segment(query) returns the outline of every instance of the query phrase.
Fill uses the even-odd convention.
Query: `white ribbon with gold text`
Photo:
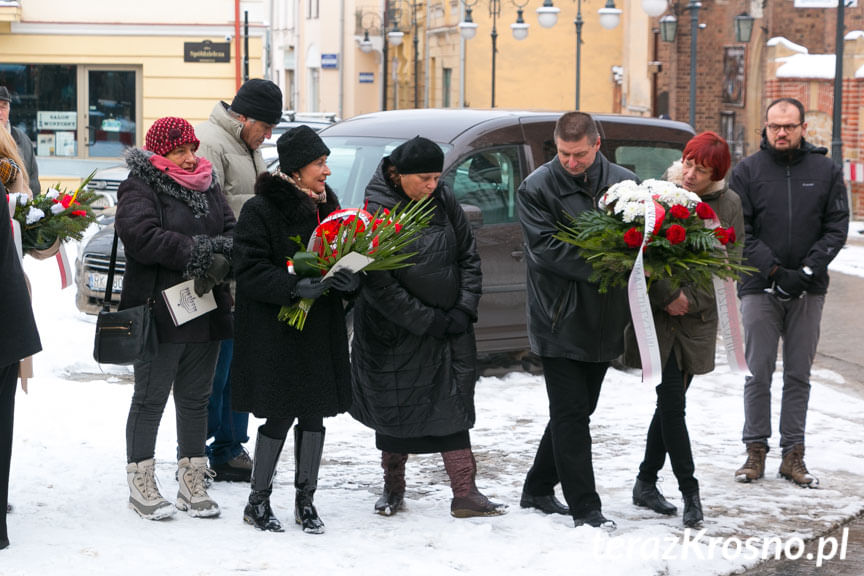
[[[645,202],[644,223],[644,236],[628,281],[628,293],[631,316],[640,354],[642,369],[642,376],[643,382],[653,385],[659,385],[662,379],[662,365],[652,310],[647,290],[643,259],[643,252],[652,233],[655,223],[655,211],[653,202],[650,198]]]

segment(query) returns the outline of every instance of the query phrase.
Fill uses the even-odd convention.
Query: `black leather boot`
[[[283,528],[278,518],[274,515],[270,505],[270,497],[272,490],[272,484],[278,462],[285,440],[273,439],[264,435],[259,431],[257,437],[251,477],[251,492],[243,516],[244,522],[264,531],[282,532]]]
[[[677,510],[676,506],[670,503],[658,490],[655,483],[651,483],[643,481],[637,478],[633,488],[633,504],[639,506],[648,508],[660,514],[667,515],[672,515],[676,514]]]
[[[685,527],[695,527],[701,524],[703,520],[703,514],[699,491],[698,488],[690,493],[683,494],[684,507],[683,516],[683,523]]]
[[[301,526],[304,532],[312,534],[322,534],[325,530],[324,523],[319,517],[313,502],[323,450],[325,432],[323,428],[319,431],[307,431],[295,426],[295,522]]]

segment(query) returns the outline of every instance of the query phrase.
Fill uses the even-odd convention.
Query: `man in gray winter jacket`
[[[800,101],[790,98],[779,98],[768,105],[760,150],[740,162],[733,171],[730,185],[741,197],[746,235],[744,254],[747,264],[758,268],[758,272],[742,278],[739,283],[747,365],[751,375],[746,377],[744,390],[745,422],[742,436],[748,452],[747,462],[734,474],[738,482],[750,482],[763,477],[771,429],[771,382],[776,363],[779,341],[783,339],[783,390],[780,420],[781,476],[804,487],[818,487],[818,479],[808,471],[804,462],[805,425],[810,393],[810,372],[818,344],[822,309],[829,282],[828,266],[845,243],[848,232],[849,209],[841,167],[825,156],[827,149],[806,142],[805,110]]]
[[[239,218],[242,207],[246,200],[253,197],[256,178],[267,169],[259,147],[272,135],[272,130],[282,117],[283,96],[279,86],[268,80],[256,78],[243,83],[230,105],[221,101],[216,104],[208,120],[196,128],[196,134],[200,140],[199,155],[209,159],[235,217]],[[215,481],[250,481],[252,462],[242,443],[248,441],[248,414],[231,410],[230,369],[233,354],[233,340],[224,340],[221,345],[208,410],[208,437],[215,438],[207,448],[211,468],[216,472]]]
[[[550,409],[550,420],[538,447],[534,463],[527,475],[520,504],[524,508],[536,508],[546,513],[572,514],[576,526],[585,525],[613,530],[616,523],[603,517],[594,479],[589,421],[597,404],[602,383],[610,362],[623,352],[623,334],[629,315],[624,291],[616,288],[600,295],[597,284],[588,282],[592,267],[580,256],[578,247],[553,238],[568,214],[572,216],[596,208],[598,199],[611,185],[624,180],[639,180],[632,172],[608,161],[599,150],[601,142],[596,125],[589,114],[569,111],[558,120],[554,134],[558,155],[530,174],[518,189],[517,203],[526,245],[527,267],[528,331],[532,350],[542,361]],[[554,487],[560,480],[567,508],[554,497]]]

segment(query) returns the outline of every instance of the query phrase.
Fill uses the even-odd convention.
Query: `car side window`
[[[614,162],[629,169],[638,175],[640,179],[661,179],[669,166],[674,162],[681,159],[681,149],[663,146],[657,143],[639,145],[635,144],[621,144],[616,146],[613,154]]]
[[[515,197],[519,181],[519,155],[517,147],[505,147],[476,152],[462,159],[445,177],[445,182],[449,185],[460,204],[475,206],[481,210],[484,225],[512,222],[516,220]]]

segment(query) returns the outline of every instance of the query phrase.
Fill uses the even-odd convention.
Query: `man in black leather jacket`
[[[810,372],[818,342],[822,310],[829,280],[827,267],[845,243],[848,231],[849,208],[841,167],[825,156],[827,149],[814,146],[804,140],[806,130],[805,111],[801,102],[791,98],[780,98],[768,105],[761,149],[738,164],[733,171],[730,185],[741,197],[746,233],[744,253],[747,264],[758,268],[758,272],[741,279],[739,286],[748,370],[744,391],[745,419],[743,438],[748,454],[747,462],[734,474],[738,482],[750,482],[763,476],[771,428],[771,382],[776,363],[779,339],[783,340],[783,392],[780,423],[782,459],[780,475],[802,486],[817,487],[818,479],[809,473],[803,461],[805,426],[810,390]]]
[[[624,180],[639,180],[634,173],[608,161],[599,151],[600,138],[592,116],[579,112],[568,112],[557,121],[554,135],[558,156],[531,173],[520,186],[517,198],[520,220],[525,238],[528,267],[527,286],[529,339],[532,351],[542,359],[550,410],[550,419],[539,445],[533,466],[527,475],[520,504],[549,513],[572,514],[576,526],[587,525],[612,530],[616,524],[602,515],[600,498],[596,492],[591,454],[590,417],[596,407],[602,383],[610,361],[623,353],[623,332],[628,319],[628,309],[623,289],[612,289],[600,295],[597,285],[588,281],[592,268],[579,254],[579,248],[553,238],[566,213],[575,216],[583,211],[596,209],[598,199],[611,185]],[[554,487],[560,480],[567,508],[554,497]]]

